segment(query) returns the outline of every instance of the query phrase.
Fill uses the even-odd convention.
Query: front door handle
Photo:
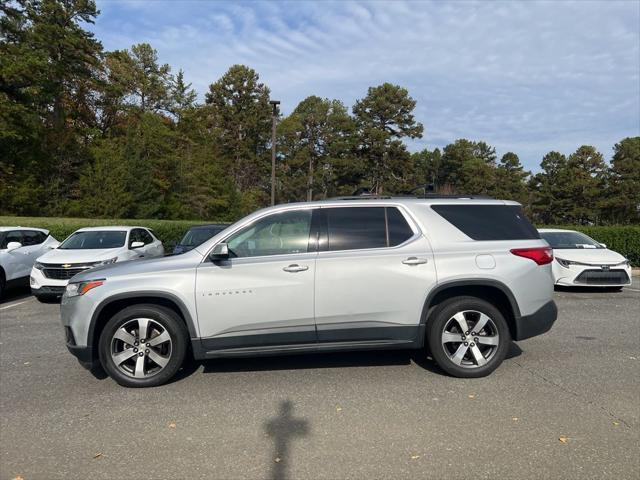
[[[287,272],[292,272],[294,273],[308,270],[309,266],[303,266],[296,264],[292,264],[282,269]]]
[[[403,264],[410,265],[415,265],[424,264],[428,262],[428,259],[423,257],[410,257],[402,261]]]

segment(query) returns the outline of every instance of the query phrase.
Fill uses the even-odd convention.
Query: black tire
[[[5,277],[4,273],[0,268],[0,299],[2,299],[5,291],[6,285]]]
[[[426,335],[430,355],[445,372],[453,376],[463,378],[475,378],[487,376],[495,370],[503,361],[508,351],[511,340],[510,332],[506,321],[500,310],[490,303],[477,297],[465,296],[463,297],[455,297],[445,301],[434,309],[428,320]],[[443,333],[455,314],[466,311],[473,311],[481,313],[489,317],[492,322],[491,328],[496,328],[498,337],[497,341],[498,345],[490,348],[490,353],[484,365],[472,365],[462,366],[457,364],[450,358],[451,352],[447,352],[445,348],[457,349],[460,345],[452,342],[448,348],[443,343]],[[484,344],[481,348],[487,348]],[[469,336],[468,340],[473,341]]]
[[[188,348],[188,332],[184,323],[173,310],[161,306],[150,304],[142,304],[128,307],[115,314],[107,323],[101,333],[99,341],[99,356],[101,364],[107,374],[122,386],[138,388],[159,386],[169,381],[177,372],[183,364]],[[136,318],[143,318],[150,319],[166,330],[170,336],[171,342],[169,361],[160,371],[145,378],[135,378],[123,372],[112,358],[111,350],[113,337],[121,327]]]
[[[614,287],[605,287],[603,290],[606,292],[617,292],[622,291],[623,287],[624,286],[618,286]]]

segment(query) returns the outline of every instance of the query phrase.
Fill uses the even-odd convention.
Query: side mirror
[[[9,242],[7,245],[7,251],[12,251],[22,247],[22,244],[19,242]]]
[[[229,258],[229,251],[227,243],[219,243],[214,246],[212,251],[209,256],[213,260],[218,260],[225,259]]]
[[[607,245],[603,243],[599,244],[604,248],[607,248]]]
[[[145,245],[144,242],[140,241],[135,241],[131,243],[131,249],[135,249],[143,247]]]

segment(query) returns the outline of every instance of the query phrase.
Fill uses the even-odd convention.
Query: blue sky
[[[176,72],[180,68],[202,98],[208,87],[234,63],[252,66],[272,91],[272,98],[282,100],[282,112],[287,114],[303,99],[310,95],[341,99],[348,107],[366,94],[367,88],[386,81],[404,86],[417,101],[415,116],[426,128],[422,139],[408,143],[411,150],[441,147],[460,137],[485,141],[496,147],[499,155],[511,150],[518,154],[526,168],[536,170],[544,153],[554,149],[569,154],[582,144],[593,144],[609,159],[613,144],[625,137],[640,135],[640,0],[619,1],[537,2],[530,1],[442,2],[381,1],[369,2],[241,2],[134,0],[98,0],[100,15],[92,28],[107,50],[127,48],[136,43],[147,42],[157,49],[161,62],[169,63]]]

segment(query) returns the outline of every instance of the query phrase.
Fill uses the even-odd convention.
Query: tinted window
[[[378,248],[387,247],[387,235],[385,223],[385,207],[345,207],[337,208],[322,209],[326,212],[328,236],[328,251],[357,249]]]
[[[199,227],[188,230],[180,242],[180,245],[185,246],[195,247],[200,245],[211,238],[218,233],[222,231],[225,227],[222,226],[218,227]]]
[[[575,249],[596,248],[603,249],[602,245],[591,238],[579,232],[541,232],[540,234],[543,239],[547,241],[552,248],[557,249]]]
[[[414,233],[404,217],[397,208],[387,208],[387,220],[389,235],[389,246],[395,246],[401,244],[413,236]]]
[[[33,246],[38,245],[44,242],[47,237],[45,233],[38,231],[23,231],[23,241],[24,239],[23,246]]]
[[[59,249],[97,249],[116,248],[124,246],[126,237],[126,231],[85,231],[74,233],[60,245]]]
[[[145,244],[149,244],[153,242],[154,240],[150,233],[146,230],[144,230],[144,229],[140,231],[140,233],[142,240]]]
[[[257,221],[231,236],[227,241],[230,252],[234,257],[247,257],[304,253],[308,252],[309,235],[311,222],[311,210],[285,212],[268,216]]]
[[[5,233],[4,237],[0,246],[1,249],[6,249],[9,243],[13,242],[17,242],[22,244],[23,240],[22,233],[19,231],[10,231]]]
[[[506,205],[433,205],[432,209],[461,231],[474,240],[510,240],[539,239],[540,237],[537,231],[523,214],[521,207]]]

